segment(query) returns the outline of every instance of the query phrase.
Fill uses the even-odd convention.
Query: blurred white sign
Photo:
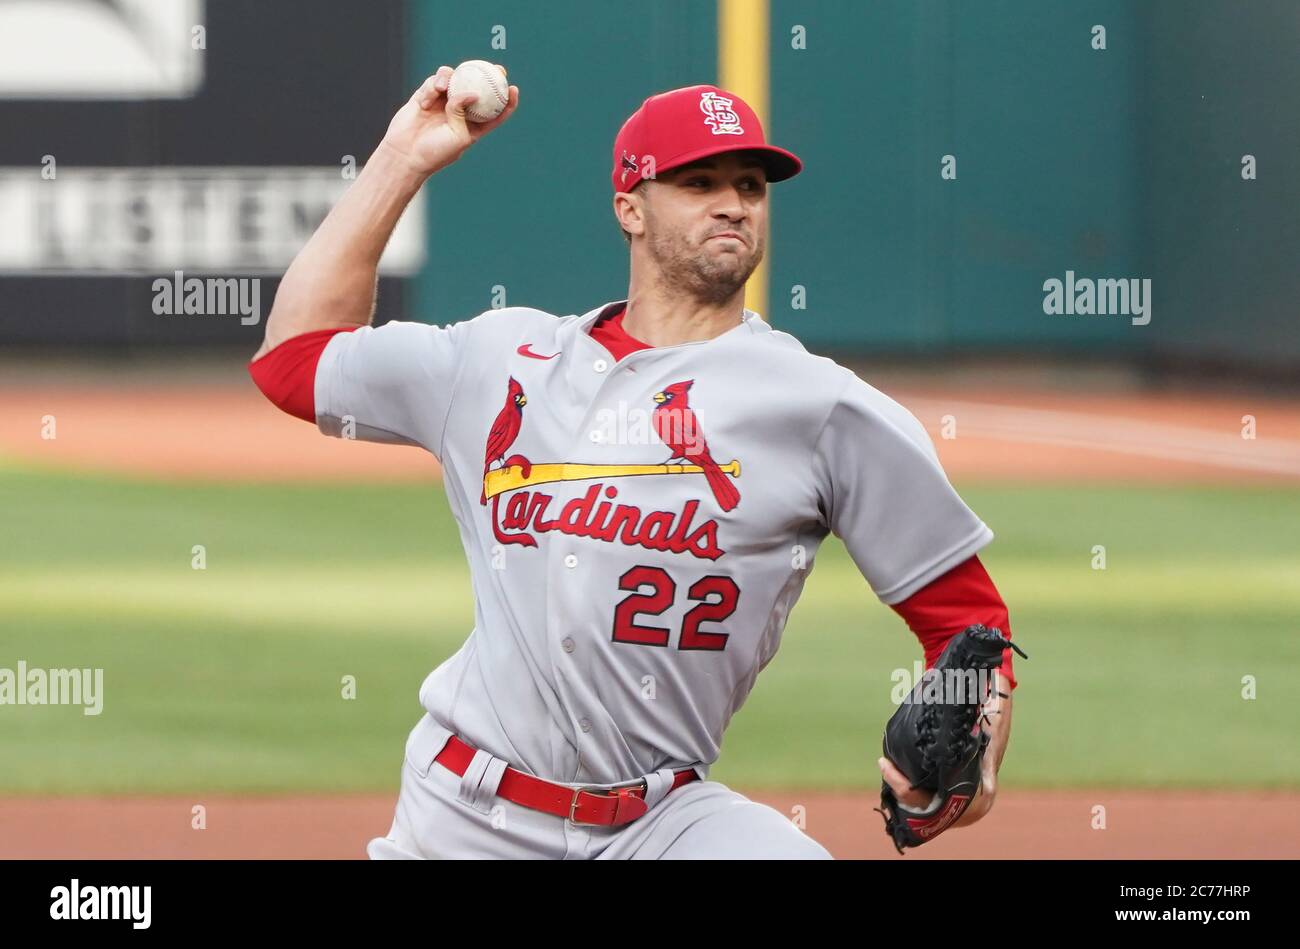
[[[270,275],[281,274],[351,182],[342,177],[340,167],[203,167],[57,168],[57,177],[45,179],[39,166],[0,168],[0,274],[72,275],[153,274],[175,270]],[[413,274],[423,265],[425,253],[424,202],[420,194],[403,215],[381,261],[381,273],[397,275]]]
[[[177,98],[192,96],[202,84],[206,41],[202,0],[0,0],[0,98],[118,99]]]

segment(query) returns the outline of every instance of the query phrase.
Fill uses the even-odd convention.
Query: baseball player
[[[496,308],[445,327],[398,321],[372,327],[378,261],[400,214],[426,181],[511,117],[520,99],[512,84],[505,112],[483,125],[466,121],[474,93],[448,95],[449,67],[443,66],[399,110],[365,168],[286,271],[250,374],[272,402],[330,435],[421,446],[436,456],[472,574],[476,624],[461,649],[429,674],[419,693],[425,713],[407,740],[394,822],[367,847],[371,858],[827,858],[828,852],[783,815],[707,778],[728,723],[773,655],[823,539],[834,531],[877,596],[905,617],[932,664],[956,633],[974,622],[1007,629],[1006,608],[975,554],[994,536],[951,487],[923,427],[907,410],[831,360],[817,356],[743,306],[744,284],[764,256],[769,186],[800,173],[798,157],[767,142],[754,112],[740,97],[712,85],[690,86],[647,98],[617,133],[612,155],[613,210],[631,251],[627,298],[561,317],[527,307]],[[999,708],[985,708],[991,734],[979,792],[959,823],[977,821],[991,806],[1010,724],[1010,650],[1000,671]],[[924,808],[928,799],[882,756],[881,773],[905,806]]]

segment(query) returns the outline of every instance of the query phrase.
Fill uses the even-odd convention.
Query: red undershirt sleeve
[[[972,556],[892,607],[906,622],[923,646],[927,669],[932,667],[952,637],[970,625],[977,623],[998,628],[1010,640],[1009,611],[977,555]],[[1016,683],[1012,669],[1012,649],[1004,650],[1003,663],[1000,670],[1014,690]]]
[[[304,333],[290,338],[248,364],[248,371],[256,385],[271,402],[288,414],[315,424],[315,375],[322,352],[330,340],[339,332],[351,332],[359,327],[325,329]]]

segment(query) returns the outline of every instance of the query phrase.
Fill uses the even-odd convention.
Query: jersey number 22
[[[659,615],[673,605],[678,585],[666,571],[658,567],[639,565],[630,569],[620,577],[618,588],[634,592],[617,604],[614,614],[612,641],[667,648],[672,631],[665,627],[641,625],[634,621],[637,614]],[[690,586],[686,596],[699,604],[684,614],[678,645],[681,650],[724,650],[730,634],[700,630],[701,624],[707,621],[719,622],[728,618],[736,609],[740,592],[734,580],[724,575],[706,575]],[[650,586],[654,591],[647,593],[637,592],[644,586]]]

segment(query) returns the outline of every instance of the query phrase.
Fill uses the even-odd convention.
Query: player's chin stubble
[[[753,249],[747,243],[743,247],[723,250],[710,246],[706,240],[700,245],[692,244],[686,235],[679,232],[664,233],[663,229],[653,229],[649,235],[648,248],[659,269],[661,282],[666,286],[689,295],[700,302],[715,304],[727,301],[740,291],[763,258],[764,245],[760,237]]]

